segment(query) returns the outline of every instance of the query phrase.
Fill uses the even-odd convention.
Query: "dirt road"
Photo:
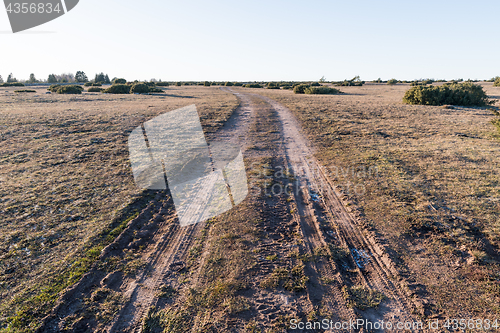
[[[323,169],[313,156],[313,149],[301,132],[300,126],[288,109],[271,99],[241,90],[223,88],[226,92],[235,94],[240,100],[240,104],[229,121],[211,139],[231,142],[240,145],[245,156],[262,154],[263,150],[255,151],[251,147],[255,140],[248,129],[260,121],[256,113],[263,117],[267,114],[277,129],[278,146],[272,152],[288,171],[287,178],[292,179],[290,211],[292,221],[297,224],[301,236],[300,251],[318,260],[307,260],[304,270],[309,279],[305,297],[286,296],[280,291],[264,291],[255,287],[253,303],[256,309],[254,318],[264,323],[273,319],[272,313],[278,313],[285,303],[289,308],[295,306],[315,308],[321,305],[322,309],[338,320],[348,321],[362,318],[374,322],[415,322],[418,307],[407,294],[389,257],[370,232],[363,227],[356,218],[345,206]],[[137,248],[142,250],[136,255],[142,264],[136,275],[124,274],[122,266],[106,269],[98,264],[78,283],[65,293],[51,315],[45,319],[40,332],[57,332],[69,327],[75,331],[139,332],[143,331],[143,320],[151,307],[162,308],[167,303],[158,295],[164,286],[182,289],[178,273],[185,268],[190,250],[205,228],[205,223],[179,228],[169,193],[159,192],[150,204],[131,222],[120,237],[103,251],[99,262],[110,262],[112,258],[122,258]],[[108,320],[88,319],[89,300],[99,300],[99,290],[105,290],[108,295],[116,295],[118,305],[110,312]],[[378,307],[362,309],[348,305],[356,305],[356,291],[363,291],[362,298],[380,294],[385,298]],[[189,275],[189,284],[195,287],[198,283],[197,278],[202,263]],[[265,246],[268,253],[280,253],[281,245],[273,241]],[[262,275],[270,270],[261,268]]]

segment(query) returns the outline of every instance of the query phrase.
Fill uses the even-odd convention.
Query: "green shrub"
[[[100,92],[104,91],[104,89],[99,87],[91,87],[86,91],[91,92]]]
[[[161,89],[155,86],[151,87],[149,87],[149,92],[152,93],[164,93],[164,90]]]
[[[167,82],[160,82],[162,81],[158,82],[155,84],[158,86],[169,86],[169,83]]]
[[[325,87],[321,86],[322,87],[308,87],[304,89],[304,93],[307,94],[338,94],[343,93],[339,90],[334,88],[329,87]]]
[[[225,86],[233,86],[233,83],[231,82],[225,82]]]
[[[112,83],[113,85],[118,84],[125,84],[128,82],[125,79],[121,78],[117,78],[115,79],[114,79]]]
[[[203,84],[205,86],[209,86],[207,87],[211,86],[211,83],[208,81],[204,81]]]
[[[500,87],[500,77],[497,77],[493,85],[495,87]]]
[[[26,86],[22,83],[18,82],[5,82],[7,83],[2,83],[0,86],[3,87],[17,87]]]
[[[379,79],[378,77],[378,79],[371,82],[376,83],[382,83],[383,82],[380,77]]]
[[[149,93],[150,91],[150,89],[146,84],[142,83],[136,83],[138,84],[134,84],[130,89],[130,93],[136,94],[140,94]]]
[[[321,86],[321,84],[317,82],[313,82],[312,84],[311,82],[311,87],[317,87]]]
[[[103,85],[100,83],[96,83],[88,82],[83,85],[86,87],[100,87]]]
[[[83,87],[78,85],[66,85],[64,86],[60,86],[56,91],[56,93],[61,94],[81,94],[83,90]]]
[[[244,87],[249,88],[261,88],[263,87],[259,84],[253,83],[255,84],[245,84]]]
[[[293,87],[293,92],[296,94],[303,94],[305,93],[305,89],[309,88],[310,86],[306,84],[298,84]]]
[[[55,93],[60,86],[61,88],[61,85],[57,84],[56,84],[49,86],[50,87],[46,90],[48,90]]]
[[[16,90],[13,92],[18,93],[34,93],[37,91],[33,90],[23,89],[25,90]]]
[[[116,84],[104,90],[104,93],[115,94],[129,94],[131,89],[132,88],[128,85],[124,84]]]
[[[176,86],[180,86],[183,84],[180,82],[178,82],[177,81]]]
[[[481,86],[470,82],[463,83],[457,83],[445,84],[441,86],[423,86],[421,85],[413,87],[406,92],[402,101],[407,104],[430,105],[449,105],[472,106],[486,106],[494,103],[493,101],[489,101],[486,94]]]
[[[244,85],[240,82],[234,82],[233,85],[236,86],[242,86]]]
[[[394,85],[398,83],[399,81],[396,79],[391,79],[387,81],[387,84],[390,85]]]

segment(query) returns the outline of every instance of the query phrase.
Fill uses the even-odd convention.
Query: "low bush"
[[[132,88],[128,85],[124,84],[116,84],[104,90],[104,93],[115,94],[129,94],[131,89]]]
[[[500,77],[497,77],[495,81],[494,82],[493,86],[496,87],[500,87]]]
[[[83,87],[78,85],[67,85],[63,86],[59,86],[61,87],[57,88],[56,93],[61,94],[81,94],[83,90]]]
[[[7,83],[2,83],[0,86],[3,87],[15,87],[26,86],[22,83],[18,82],[5,82]]]
[[[56,84],[49,86],[50,87],[46,90],[48,90],[55,93],[60,86],[61,88],[61,85],[57,84]]]
[[[23,89],[25,90],[16,90],[13,92],[18,93],[34,93],[37,91],[33,90]]]
[[[305,89],[309,88],[310,86],[306,84],[296,84],[298,85],[294,85],[293,90],[294,93],[297,94],[303,94],[305,93]]]
[[[88,82],[83,85],[86,87],[100,87],[103,85],[100,83],[96,83]]]
[[[394,85],[398,83],[399,81],[396,79],[391,79],[387,81],[387,84],[390,85]]]
[[[91,92],[100,92],[104,91],[104,89],[99,87],[91,87],[86,91]]]
[[[233,86],[233,83],[231,82],[225,82],[225,86]]]
[[[321,86],[321,84],[317,82],[314,82],[312,83],[311,84],[312,87],[317,87]]]
[[[261,88],[263,87],[259,84],[245,84],[244,87],[249,88]]]
[[[240,82],[236,82],[232,84],[235,86],[242,86],[244,85]]]
[[[169,83],[167,82],[157,82],[156,85],[159,86],[169,86]]]
[[[148,93],[150,92],[150,88],[146,84],[142,83],[137,83],[133,85],[132,86],[130,89],[130,93],[137,94],[141,94]]]
[[[334,94],[338,94],[343,93],[339,90],[334,88],[329,87],[325,87],[321,86],[322,87],[308,87],[304,89],[304,93],[307,94],[330,94],[330,95]]]
[[[152,93],[164,93],[164,90],[161,89],[155,86],[153,87],[149,87],[149,92]]]
[[[380,78],[379,77],[378,79],[371,82],[375,83],[383,83],[382,79]]]
[[[482,86],[468,82],[463,83],[457,83],[445,84],[441,86],[425,86],[421,85],[413,87],[406,92],[402,101],[407,104],[430,105],[440,106],[441,105],[477,106],[484,106],[493,104],[494,102],[489,100]]]
[[[211,86],[211,83],[208,81],[204,81],[203,84],[205,86],[209,86],[207,87]]]
[[[125,84],[128,82],[125,79],[121,78],[116,78],[118,79],[114,79],[112,83],[113,85],[118,84]]]
[[[181,86],[182,84],[182,82],[176,82],[176,86]]]

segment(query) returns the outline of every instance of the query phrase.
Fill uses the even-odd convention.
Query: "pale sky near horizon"
[[[12,35],[5,7],[0,8],[0,74],[5,80],[11,71],[17,79],[28,79],[30,72],[45,80],[50,73],[58,74],[82,70],[91,78],[98,72],[108,73],[110,77],[123,77],[129,80],[148,80],[153,78],[171,81],[185,80],[242,81],[317,80],[323,76],[328,80],[344,80],[359,75],[365,80],[396,78],[402,80],[425,78],[446,79],[487,79],[500,74],[500,33],[499,24],[500,0],[461,1],[382,1],[303,1],[287,0],[262,1],[144,0],[139,1],[123,0],[82,0],[73,10],[56,20],[22,33]]]

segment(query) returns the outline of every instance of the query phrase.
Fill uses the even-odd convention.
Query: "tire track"
[[[309,148],[306,140],[299,131],[300,126],[288,109],[272,99],[258,95],[254,95],[265,101],[278,113],[281,122],[284,141],[284,147],[290,167],[298,180],[300,189],[300,195],[296,196],[298,214],[305,238],[309,244],[309,248],[326,245],[326,235],[324,235],[318,222],[317,213],[313,211],[311,203],[313,195],[325,210],[330,224],[337,232],[338,239],[349,251],[351,261],[355,263],[356,273],[364,286],[383,292],[388,298],[378,309],[372,309],[361,313],[362,317],[374,321],[380,320],[396,322],[413,322],[418,321],[414,316],[417,307],[406,292],[390,279],[399,277],[389,256],[385,252],[376,242],[375,237],[360,227],[353,216],[349,214],[335,191],[335,187],[330,181]],[[369,263],[361,263],[360,253],[369,254]],[[339,283],[346,284],[341,275],[338,273]]]

